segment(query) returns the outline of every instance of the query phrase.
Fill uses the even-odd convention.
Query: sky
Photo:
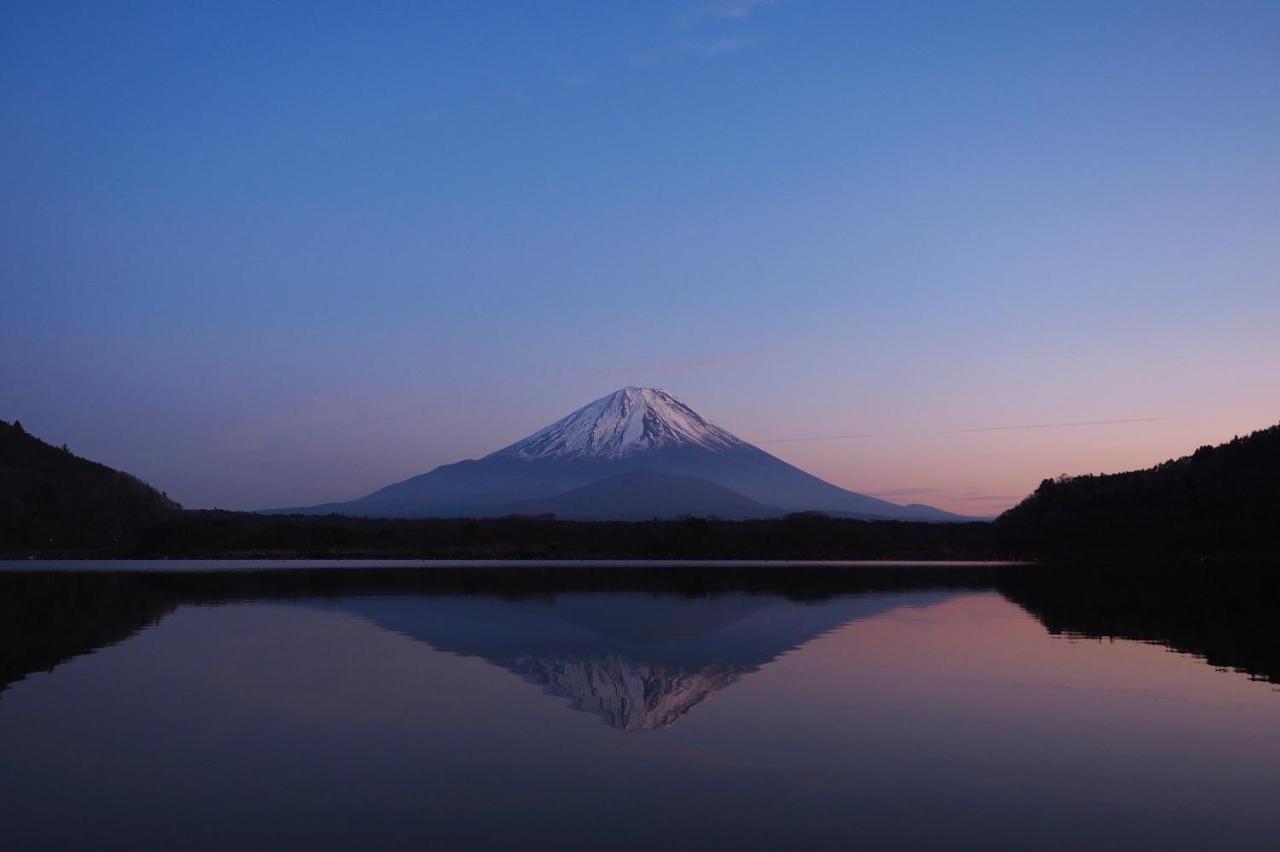
[[[1280,421],[1280,4],[1269,2],[874,3],[743,0],[614,3],[8,2],[0,33],[0,414],[50,442],[139,475],[189,507],[260,508],[350,499],[442,464],[494,451],[624,384],[664,387],[731,432],[841,486],[894,500],[989,516],[1017,502],[1047,476],[1140,468]]]

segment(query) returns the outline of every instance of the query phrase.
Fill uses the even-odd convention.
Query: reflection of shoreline
[[[620,729],[666,727],[705,699],[782,653],[860,615],[838,609],[867,607],[879,592],[933,589],[997,589],[1055,634],[1118,638],[1154,643],[1263,680],[1280,684],[1280,620],[1275,619],[1275,602],[1280,600],[1280,573],[1266,566],[1148,567],[1106,566],[1009,569],[726,570],[710,566],[677,571],[612,569],[531,572],[526,568],[477,571],[292,571],[167,575],[0,572],[0,692],[30,674],[51,670],[67,660],[126,640],[182,605],[282,600],[347,610],[404,634],[418,632],[388,621],[387,601],[436,600],[445,595],[507,613],[500,620],[472,621],[472,633],[461,644],[448,635],[414,636],[441,650],[484,657]],[[511,611],[553,614],[561,629],[508,633]],[[646,622],[646,603],[623,620],[609,617],[621,600],[665,601],[665,616]],[[707,610],[684,622],[670,616],[694,611],[670,602],[701,603]],[[786,606],[797,601],[828,601],[824,606]],[[379,613],[367,612],[375,597],[384,603]],[[751,623],[752,613],[763,608],[771,613]]]
[[[760,566],[697,563],[676,569],[633,564],[550,567],[505,563],[483,568],[470,567],[321,569],[308,566],[278,570],[200,571],[196,562],[184,572],[111,571],[98,564],[83,572],[65,562],[59,571],[29,570],[28,563],[6,563],[0,574],[0,697],[9,685],[32,673],[51,670],[64,661],[128,639],[182,604],[217,604],[262,600],[308,600],[377,595],[487,595],[507,599],[543,599],[569,592],[634,592],[703,598],[733,592],[783,596],[796,600],[820,600],[837,595],[889,589],[990,587],[992,566],[907,566],[807,567],[802,564]]]

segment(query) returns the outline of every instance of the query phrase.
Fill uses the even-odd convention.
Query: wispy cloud
[[[1172,418],[1165,417],[1145,417],[1107,420],[988,426],[949,430],[939,434],[960,434],[1004,431],[1037,430],[1082,427],[1097,427],[1115,425],[1167,422]],[[822,441],[831,441],[880,437],[876,434],[862,433],[848,433],[831,435],[765,439],[757,440],[756,443],[792,443]],[[891,492],[882,492],[874,496],[887,496]],[[1003,496],[994,496],[990,499],[1007,499]],[[910,490],[902,490],[899,495],[909,493]]]
[[[644,374],[656,374],[681,373],[711,368],[761,362],[778,357],[778,352],[766,351],[767,352],[748,353],[713,356],[694,359],[653,363],[645,365],[638,365],[610,371],[604,374],[610,378],[622,378]]]
[[[727,36],[713,39],[681,42],[675,45],[676,50],[685,53],[706,56],[711,56],[739,51],[760,45],[763,41],[760,37],[748,36]]]
[[[529,104],[531,101],[527,94],[523,91],[514,87],[506,85],[498,85],[494,90],[494,95],[499,98],[514,101],[523,104]]]
[[[871,496],[896,502],[921,500],[945,505],[968,504],[975,504],[973,511],[986,514],[1013,505],[1022,500],[1025,495],[995,494],[983,493],[981,489],[973,486],[958,488],[948,488],[920,486],[916,487],[904,487],[867,492]],[[989,509],[980,504],[991,504]]]
[[[593,74],[585,73],[559,73],[547,75],[549,79],[567,87],[575,88],[584,86],[594,81],[595,77]]]
[[[714,0],[714,2],[707,2],[694,6],[675,16],[672,20],[674,26],[684,29],[692,28],[704,22],[716,20],[743,20],[749,18],[754,12],[763,7],[774,5],[779,0]]]
[[[870,496],[887,499],[942,493],[943,489],[932,487],[903,487],[899,488],[869,492]]]
[[[840,435],[810,436],[803,437],[781,438],[763,439],[757,440],[753,443],[762,444],[796,443],[807,442],[836,441],[855,439],[871,438],[877,436],[870,434],[842,434]]]
[[[682,56],[691,57],[712,57],[737,52],[758,46],[764,42],[762,38],[751,36],[726,36],[708,39],[685,40],[633,55],[631,60],[633,64],[647,65]]]
[[[1169,417],[1144,417],[1142,418],[1114,419],[1107,420],[1062,422],[1030,424],[987,426],[953,430],[949,430],[949,434],[1026,430],[1037,430],[1082,427],[1092,427],[1116,425],[1161,422],[1169,421]]]

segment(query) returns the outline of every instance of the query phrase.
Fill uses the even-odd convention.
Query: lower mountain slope
[[[265,510],[273,514],[339,514],[369,517],[489,517],[511,513],[512,504],[551,498],[588,485],[639,470],[697,479],[720,486],[757,503],[778,509],[777,513],[816,511],[836,516],[878,520],[960,521],[975,520],[919,504],[904,506],[839,488],[760,450],[727,456],[679,448],[671,448],[621,459],[524,459],[496,456],[445,465],[352,501],[297,508]]]
[[[780,516],[783,512],[760,503],[719,485],[694,477],[637,469],[574,489],[553,497],[516,503],[509,506],[509,514],[553,515],[559,518],[582,520],[602,519],[622,520],[672,519],[684,516],[721,518],[737,520]]]

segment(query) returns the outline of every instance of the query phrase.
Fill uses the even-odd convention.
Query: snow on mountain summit
[[[750,445],[707,420],[669,392],[655,388],[626,387],[594,401],[539,431],[495,453],[490,457],[514,457],[523,459],[580,458],[618,459],[647,452],[674,447],[696,447],[717,452],[724,452],[749,449]]]

